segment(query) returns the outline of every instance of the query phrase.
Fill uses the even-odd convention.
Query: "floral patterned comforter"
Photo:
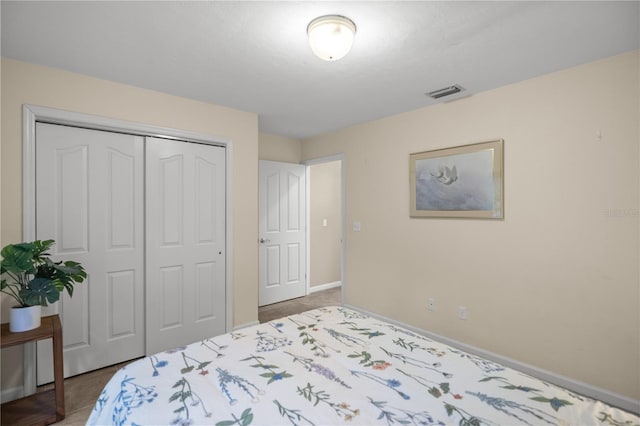
[[[517,371],[453,348],[399,327],[345,308],[329,306],[211,338],[136,361],[118,371],[103,390],[87,424],[108,425],[214,424],[219,426],[274,425],[334,425],[339,424],[458,425],[557,425],[640,425],[640,417],[542,381]]]

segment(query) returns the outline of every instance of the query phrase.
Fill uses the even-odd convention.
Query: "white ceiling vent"
[[[458,93],[464,91],[464,90],[465,89],[458,85],[454,85],[447,87],[426,93],[428,94],[426,95],[434,99],[438,99]]]

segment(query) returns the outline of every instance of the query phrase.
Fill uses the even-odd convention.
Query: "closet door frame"
[[[220,146],[225,148],[226,175],[225,189],[226,217],[225,238],[226,254],[225,301],[225,329],[228,333],[233,329],[232,295],[233,271],[232,229],[233,225],[232,204],[232,140],[197,133],[127,121],[33,105],[25,104],[23,110],[23,241],[31,241],[35,239],[36,233],[36,185],[35,172],[36,122],[73,126],[91,129],[125,133],[147,137],[155,137]],[[36,346],[27,343],[24,347],[24,370],[23,385],[24,395],[33,394],[36,389]]]

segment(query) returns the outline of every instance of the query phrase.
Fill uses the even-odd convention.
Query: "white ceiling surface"
[[[436,2],[432,1],[390,2],[237,1],[231,2],[175,1],[105,2],[1,1],[1,38],[2,56],[257,113],[260,131],[301,139],[394,114],[416,109],[436,103],[424,93],[457,83],[467,90],[458,96],[468,96],[500,86],[639,48],[640,2],[521,2]],[[347,57],[335,62],[325,62],[313,56],[307,43],[306,26],[312,19],[324,14],[345,14],[358,25],[354,45]]]

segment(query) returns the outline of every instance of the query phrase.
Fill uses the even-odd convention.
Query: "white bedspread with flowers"
[[[211,338],[136,361],[118,371],[103,390],[88,421],[92,425],[112,425],[213,424],[218,426],[277,425],[332,425],[343,424],[366,425],[516,425],[640,425],[640,417],[539,380],[517,371],[450,347],[405,329],[345,308],[327,307]]]

